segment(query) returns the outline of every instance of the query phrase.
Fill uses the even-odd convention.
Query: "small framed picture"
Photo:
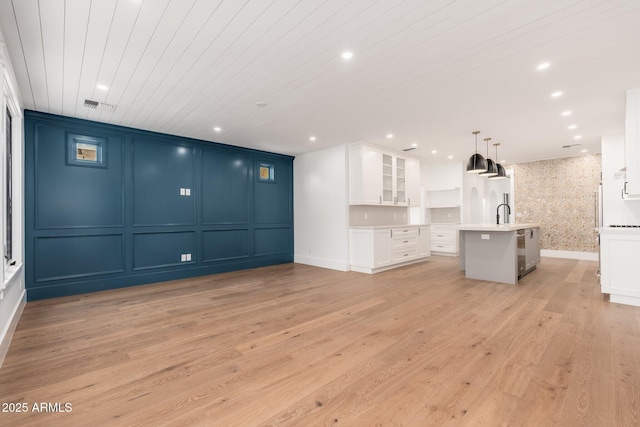
[[[99,146],[95,144],[85,143],[77,143],[75,146],[75,160],[83,161],[98,162],[98,156]]]
[[[258,180],[262,182],[275,182],[275,168],[273,164],[263,162],[259,162],[258,167]]]
[[[67,134],[67,165],[84,166],[106,168],[106,150],[107,146],[105,138],[96,137],[73,134]]]

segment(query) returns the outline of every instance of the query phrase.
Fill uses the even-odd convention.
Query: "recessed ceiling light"
[[[575,138],[577,140],[582,138],[582,136],[581,135],[578,135],[574,136],[574,140]]]
[[[586,149],[581,150],[582,153],[585,153],[589,151]]]
[[[431,153],[433,154],[435,154],[439,151],[435,150],[432,150]]]
[[[217,127],[215,127],[212,129],[216,132],[221,132],[221,128],[216,126]]]
[[[568,128],[570,130],[576,129],[577,127],[577,125],[573,124],[571,125],[569,125]]]
[[[557,98],[563,95],[563,92],[561,91],[555,91],[557,92],[553,92],[551,95],[552,98]]]
[[[573,113],[570,111],[565,111],[560,114],[564,117],[570,116]]]
[[[448,158],[449,159],[453,159],[453,155],[449,155]]]
[[[542,62],[544,63],[540,63],[537,67],[538,70],[544,70],[548,68],[549,68],[550,64],[549,62]]]
[[[350,51],[344,51],[341,56],[342,56],[343,59],[348,60],[352,58],[353,57],[353,53]]]
[[[108,90],[108,87],[105,85],[101,84],[97,84],[96,87],[98,89],[104,91]]]
[[[310,135],[309,140],[313,142],[314,141],[316,141],[316,137],[315,136],[311,136]]]
[[[385,136],[389,139],[391,139],[395,136],[391,133],[389,133]]]
[[[411,145],[412,147],[416,147],[419,145],[416,143],[412,143]]]

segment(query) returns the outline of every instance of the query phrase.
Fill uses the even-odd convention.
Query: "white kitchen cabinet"
[[[406,188],[407,206],[420,206],[420,164],[419,160],[412,158],[407,158],[405,171],[406,177],[406,182],[405,184]]]
[[[430,227],[430,249],[432,253],[437,253],[443,255],[458,255],[458,232],[456,224],[432,224]]]
[[[349,153],[349,205],[356,205],[419,206],[420,163],[418,159],[409,159],[370,145],[359,143],[350,146]]]
[[[349,203],[353,205],[359,205],[382,204],[382,200],[384,184],[383,165],[383,152],[363,144],[357,144],[349,146]],[[391,173],[391,167],[388,172]],[[392,182],[389,180],[389,186]]]
[[[430,256],[430,228],[425,226],[419,228],[419,232],[417,240],[417,249],[418,257],[426,257]]]
[[[350,264],[360,266],[366,266],[373,269],[383,267],[391,263],[391,244],[390,246],[391,233],[390,229],[359,228],[355,229],[350,229]]]
[[[381,229],[373,231],[373,242],[372,246],[373,252],[373,261],[372,265],[375,267],[382,267],[388,265],[392,262],[392,257],[391,248],[389,241],[391,234],[391,230]]]
[[[403,262],[407,260],[417,258],[417,240],[419,232],[419,228],[410,227],[412,228],[391,229],[391,238],[392,262]]]
[[[423,260],[430,255],[429,250],[429,233],[426,226],[410,226],[406,225],[388,228],[370,227],[351,227],[350,232],[350,262],[352,270],[370,274]]]
[[[640,200],[640,88],[627,90],[626,105],[625,144],[626,179],[623,190],[623,197],[628,200]]]
[[[640,254],[640,231],[634,231],[626,229],[611,229],[605,226],[601,231],[600,237],[601,245],[601,292],[610,293],[610,302],[640,306],[640,280],[638,280],[638,254]]]

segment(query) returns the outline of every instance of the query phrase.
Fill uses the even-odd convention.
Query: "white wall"
[[[511,213],[508,223],[516,223],[516,212],[514,204],[513,189],[513,177],[511,174],[509,179],[491,180],[486,177],[464,172],[463,175],[463,223],[485,223],[496,224],[496,207],[503,203],[503,194],[506,193],[510,194],[510,203]],[[503,208],[500,208],[500,223],[504,222]]]
[[[602,163],[603,207],[603,225],[607,226],[612,225],[636,225],[640,224],[640,201],[624,201],[621,196],[621,192],[624,186],[624,176],[620,171],[625,165],[624,133],[602,136],[601,141]]]
[[[10,265],[2,260],[0,271],[0,367],[3,361],[10,344],[13,333],[26,302],[23,262],[24,258],[24,229],[23,224],[24,212],[23,169],[23,135],[22,102],[17,88],[17,84],[0,29],[0,87],[1,93],[0,104],[2,120],[0,126],[0,180],[2,198],[0,218],[0,235],[4,241],[6,219],[5,214],[6,210],[5,206],[6,188],[5,147],[6,124],[5,115],[8,107],[12,116],[13,188],[13,237],[14,251],[13,255],[14,265]]]
[[[462,168],[462,163],[458,162],[454,162],[445,164],[431,165],[421,164],[421,182],[427,191],[451,189],[452,188],[462,188],[463,183]]]
[[[349,271],[348,227],[349,223],[348,196],[348,167],[347,146],[343,145],[297,156],[294,161],[294,262],[344,271]]]

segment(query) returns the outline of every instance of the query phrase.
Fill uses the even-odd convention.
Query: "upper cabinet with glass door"
[[[419,206],[420,163],[418,159],[401,157],[395,154],[380,148],[362,143],[350,145],[349,152],[349,205]]]

